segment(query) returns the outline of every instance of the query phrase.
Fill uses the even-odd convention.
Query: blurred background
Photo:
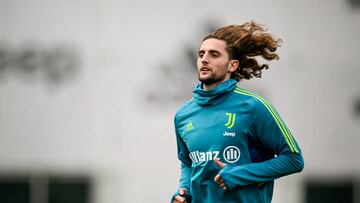
[[[240,86],[256,92],[271,101],[287,124],[301,147],[305,160],[305,168],[302,173],[278,179],[275,184],[273,203],[318,203],[323,202],[360,203],[360,68],[358,63],[360,56],[360,0],[318,0],[290,1],[284,0],[204,1],[173,1],[157,0],[153,1],[77,0],[0,0],[0,203],[62,203],[169,202],[170,197],[177,189],[179,173],[173,122],[174,113],[181,104],[191,98],[192,90],[197,81],[195,60],[197,50],[204,35],[220,26],[231,24],[240,24],[252,20],[264,25],[284,42],[279,51],[281,60],[270,63],[270,69],[265,71],[262,78],[241,82]]]

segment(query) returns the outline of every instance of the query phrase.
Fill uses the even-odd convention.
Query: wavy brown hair
[[[278,60],[280,58],[276,52],[277,47],[279,47],[282,40],[266,32],[267,30],[258,24],[253,21],[238,25],[230,25],[220,28],[214,32],[210,33],[204,37],[203,41],[210,38],[213,38],[226,41],[227,47],[227,51],[231,60],[235,59],[239,61],[239,66],[237,70],[231,74],[231,78],[232,78],[238,81],[242,79],[250,79],[254,77],[260,78],[264,68],[266,69],[270,68],[268,64],[259,64],[255,57],[260,56],[269,61],[274,60],[274,59]]]

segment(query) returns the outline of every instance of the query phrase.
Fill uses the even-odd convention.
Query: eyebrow
[[[219,50],[211,49],[207,51],[211,54],[216,53],[221,54],[221,52]],[[204,50],[200,50],[199,49],[198,54],[203,53],[206,51]]]

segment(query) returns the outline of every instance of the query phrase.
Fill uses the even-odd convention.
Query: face
[[[230,79],[231,73],[236,70],[237,66],[232,62],[238,60],[229,60],[229,56],[226,50],[226,42],[218,39],[211,38],[202,42],[201,46],[198,52],[197,66],[198,70],[198,78],[204,85],[209,86],[215,86],[226,80]],[[235,68],[232,66],[236,66]]]

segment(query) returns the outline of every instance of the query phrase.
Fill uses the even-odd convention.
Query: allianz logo
[[[190,152],[189,155],[193,163],[199,163],[208,161],[213,160],[216,158],[218,158],[219,152],[220,151],[211,151],[205,152],[193,151],[195,152]]]
[[[223,136],[231,137],[235,137],[236,135],[236,133],[234,132],[229,132],[225,131],[223,134]]]
[[[189,153],[189,157],[190,157],[193,163],[200,163],[210,161],[216,159],[214,158],[218,158],[220,152],[218,151],[208,151],[206,152],[194,151]],[[229,163],[234,163],[239,160],[241,153],[238,147],[234,146],[229,146],[225,148],[222,153],[224,161],[228,162]]]

